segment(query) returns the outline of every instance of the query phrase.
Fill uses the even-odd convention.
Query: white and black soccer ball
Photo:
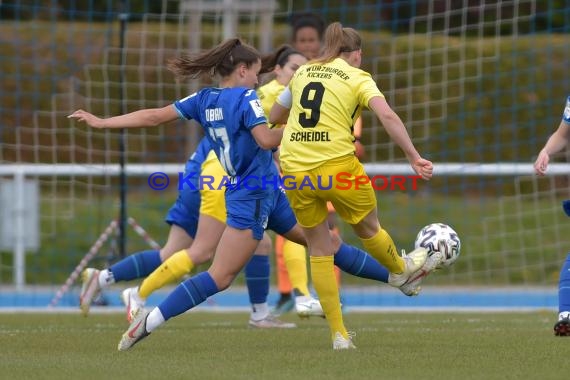
[[[451,266],[459,256],[461,248],[460,238],[454,229],[448,225],[443,223],[432,223],[421,229],[416,238],[415,243],[415,248],[424,247],[428,252],[428,256],[430,256],[437,252],[441,252],[443,255],[443,262],[437,267],[439,268]]]

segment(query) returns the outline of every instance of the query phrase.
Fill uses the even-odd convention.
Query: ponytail
[[[343,27],[341,23],[337,22],[333,22],[326,28],[324,36],[324,44],[322,54],[313,61],[317,62],[324,63],[331,61],[343,53],[352,52],[361,48],[361,38],[357,31],[353,28]]]
[[[254,48],[244,43],[238,38],[232,38],[210,49],[200,53],[194,54],[186,54],[168,61],[167,68],[179,78],[196,78],[203,74],[209,73],[212,77],[218,74],[223,77],[229,76],[239,64],[244,64],[249,68],[260,59],[260,53]]]

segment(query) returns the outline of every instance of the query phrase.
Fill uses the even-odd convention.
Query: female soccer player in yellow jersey
[[[391,236],[380,225],[377,213],[377,202],[371,185],[360,186],[356,191],[355,178],[366,175],[364,168],[355,156],[351,128],[364,107],[371,109],[377,116],[390,136],[402,149],[415,172],[427,181],[432,177],[433,166],[431,162],[421,157],[415,148],[400,118],[391,108],[369,74],[359,68],[362,58],[361,39],[357,31],[335,22],[329,25],[325,31],[322,55],[297,70],[287,89],[282,92],[271,112],[269,123],[286,123],[280,154],[283,175],[292,177],[294,185],[286,188],[287,194],[299,224],[303,227],[309,248],[312,280],[329,324],[334,348],[339,349],[355,348],[344,325],[339,299],[339,294],[333,271],[333,249],[327,221],[326,201],[331,201],[340,217],[351,225],[367,251],[390,271],[389,284],[398,287],[417,280],[413,274],[427,269],[427,251],[422,247],[400,257]],[[341,172],[350,173],[353,187],[348,190],[337,189],[335,175]],[[300,185],[305,178],[311,178],[313,183],[333,182],[329,189],[314,189]]]
[[[310,60],[317,58],[320,54],[324,32],[326,27],[325,22],[318,14],[310,12],[295,13],[291,17],[291,26],[292,30],[291,41],[293,47],[299,51]],[[365,149],[360,140],[362,133],[362,118],[357,118],[354,123],[353,128],[353,132],[356,157],[361,161],[365,155]],[[328,217],[329,229],[335,234],[340,235],[338,224],[338,218],[332,205],[329,201],[327,205],[329,212]],[[338,267],[335,265],[335,273],[339,287],[341,284],[341,273]],[[276,242],[276,254],[278,255],[278,247]]]
[[[295,290],[295,277],[290,281],[289,268],[290,264],[306,267],[306,256],[303,256],[303,263],[300,262],[301,257],[300,253],[305,250],[277,235],[275,241],[276,274],[279,297],[273,312],[277,316],[282,314],[297,306],[298,297],[293,298],[291,294],[297,294],[299,290]],[[325,22],[319,15],[312,13],[296,13],[291,16],[291,43],[293,48],[309,60],[317,57],[320,53],[325,26]],[[270,98],[270,94],[275,96],[270,99],[262,102],[267,115],[277,96],[292,77],[284,77],[275,71],[271,77],[281,76],[279,80],[271,82],[274,86],[269,87],[271,92],[266,98]],[[359,118],[354,126],[355,145],[357,153],[364,154],[364,148],[359,141],[361,134],[361,121]],[[332,232],[339,235],[336,219],[336,213],[329,202],[329,226]],[[341,274],[339,268],[335,266],[335,274],[340,287]],[[358,159],[362,156],[357,154]]]

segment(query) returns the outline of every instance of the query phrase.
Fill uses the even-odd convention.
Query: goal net
[[[411,250],[418,230],[433,222],[447,223],[457,231],[462,243],[461,256],[455,265],[429,277],[426,286],[481,286],[556,287],[560,267],[570,248],[567,217],[562,213],[561,200],[569,199],[567,153],[556,154],[551,174],[541,179],[533,175],[532,164],[538,152],[560,122],[565,100],[570,90],[568,5],[530,0],[506,1],[358,1],[185,1],[139,2],[128,10],[128,21],[121,25],[121,10],[98,4],[75,8],[1,3],[0,42],[2,46],[0,85],[0,153],[2,182],[10,184],[19,166],[38,191],[38,247],[26,248],[24,284],[61,286],[111,221],[119,217],[120,183],[116,168],[120,160],[121,132],[90,129],[65,117],[79,107],[105,117],[144,108],[164,106],[211,82],[206,79],[180,83],[165,69],[165,61],[183,51],[206,48],[223,40],[228,33],[236,33],[265,52],[290,40],[290,16],[299,12],[317,12],[325,22],[338,21],[359,30],[363,38],[363,68],[370,72],[391,105],[404,122],[418,150],[435,164],[434,179],[413,189],[378,192],[380,220],[400,248]],[[176,185],[159,192],[148,187],[148,176],[161,165],[168,165],[169,174],[176,176],[201,136],[201,129],[183,121],[155,128],[127,130],[124,137],[126,167],[138,167],[127,175],[127,213],[161,244],[169,232],[163,218],[176,197]],[[363,140],[366,150],[365,162],[370,174],[387,175],[406,162],[401,150],[391,141],[377,119],[365,111]],[[0,257],[0,285],[14,284],[17,271],[14,250],[6,243]],[[121,258],[113,238],[94,259],[93,266],[104,266]],[[127,229],[127,254],[148,247],[146,241]],[[360,245],[348,226],[342,225],[344,240]],[[367,286],[370,282],[345,277],[344,285]],[[49,165],[48,169],[32,165]]]

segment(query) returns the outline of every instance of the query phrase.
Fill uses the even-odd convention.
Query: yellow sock
[[[382,264],[392,273],[402,273],[405,268],[404,260],[398,255],[396,247],[392,239],[385,229],[380,229],[376,235],[368,239],[361,239],[365,250]]]
[[[148,276],[144,280],[139,288],[139,296],[144,299],[146,299],[153,292],[172,282],[178,281],[186,274],[190,273],[194,266],[192,261],[185,250],[182,250],[175,253],[165,261],[154,271]]]
[[[296,289],[305,296],[309,295],[306,255],[305,247],[301,245],[288,240],[285,240],[283,248],[283,253],[285,264],[286,265],[290,281],[293,289]]]
[[[336,332],[340,332],[345,338],[349,338],[343,322],[338,288],[336,278],[334,272],[334,257],[331,255],[318,257],[310,256],[310,263],[312,280],[328,323],[333,337]]]

